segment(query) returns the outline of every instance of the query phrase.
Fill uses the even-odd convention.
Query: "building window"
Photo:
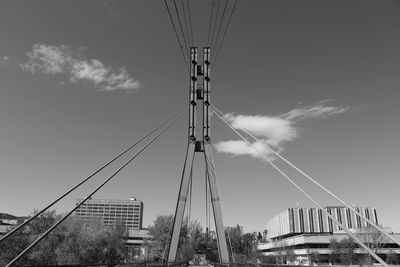
[[[343,224],[342,219],[341,212],[341,208],[337,208],[336,210],[337,212],[338,222],[341,224]],[[343,229],[338,225],[338,229],[341,230]]]
[[[348,224],[348,228],[352,228],[351,218],[350,209],[346,209],[346,213]]]
[[[324,232],[323,219],[322,215],[322,211],[319,209],[318,210],[318,215],[319,219],[320,231],[321,233]]]
[[[309,209],[309,216],[310,228],[310,232],[314,232],[314,222],[313,218],[314,218],[313,214],[313,210],[311,209]]]

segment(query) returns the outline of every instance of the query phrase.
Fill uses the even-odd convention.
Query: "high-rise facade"
[[[120,200],[98,199],[89,199],[78,208],[75,212],[75,216],[83,221],[100,223],[103,228],[113,228],[119,224],[123,224],[126,230],[139,230],[142,228],[143,210],[143,202],[135,199],[136,198],[131,198],[128,200]],[[77,199],[76,204],[77,205],[84,199]]]
[[[301,234],[306,233],[320,234],[327,233],[334,233],[342,230],[340,226],[339,226],[320,209],[316,208],[289,208],[270,219],[267,223],[267,239],[281,238],[281,237]],[[330,206],[323,209],[344,226],[349,229],[365,228],[368,227],[368,223],[355,214],[348,208],[340,206]],[[378,224],[378,219],[376,209],[369,207],[355,207],[356,210],[376,224]]]

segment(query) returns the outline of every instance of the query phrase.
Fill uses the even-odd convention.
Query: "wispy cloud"
[[[88,59],[82,56],[78,56],[67,46],[63,45],[59,46],[55,46],[43,44],[35,44],[30,52],[26,53],[29,59],[26,63],[20,65],[23,70],[33,74],[37,73],[52,74],[66,73],[69,77],[70,82],[86,81],[92,83],[95,88],[108,91],[119,90],[133,90],[141,88],[141,83],[129,75],[124,67],[114,69],[110,67],[106,67],[100,60],[94,59]]]
[[[291,121],[298,121],[306,119],[321,119],[334,115],[340,114],[346,112],[350,108],[346,107],[341,107],[329,106],[325,105],[330,101],[328,100],[323,100],[325,101],[320,101],[315,104],[311,106],[307,106],[302,108],[297,108],[292,110],[287,113],[282,115],[281,117]]]
[[[258,138],[278,152],[284,151],[282,145],[287,142],[292,141],[300,136],[299,128],[296,124],[300,121],[308,119],[321,119],[346,112],[350,108],[332,106],[328,105],[328,101],[320,101],[313,105],[294,109],[286,113],[277,116],[261,115],[236,115],[232,113],[226,114],[224,117],[231,123],[232,127],[238,130],[247,131]],[[226,153],[234,156],[245,155],[249,155],[256,158],[260,158],[260,156],[255,150],[272,160],[274,159],[272,153],[267,149],[263,143],[256,141],[250,145],[242,140],[230,140],[216,143],[215,147],[219,153]]]

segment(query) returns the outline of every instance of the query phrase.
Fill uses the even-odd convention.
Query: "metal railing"
[[[172,263],[152,262],[133,262],[131,263],[113,263],[91,264],[82,264],[60,265],[45,265],[48,267],[186,267],[187,263],[180,262],[176,263]],[[14,265],[17,267],[32,267],[35,265]]]
[[[214,262],[209,264],[213,265],[211,266],[218,267],[294,267],[295,265],[277,264],[259,263],[253,263],[249,262],[243,263],[220,263]],[[296,267],[298,267],[297,265]]]

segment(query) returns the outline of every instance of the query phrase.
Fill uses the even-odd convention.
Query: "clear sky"
[[[381,224],[400,232],[400,212],[399,208],[400,112],[400,5],[397,1],[341,0],[323,1],[239,0],[222,49],[212,75],[212,103],[230,116],[226,117],[239,128],[248,129],[276,148],[286,157],[350,204],[376,207]],[[163,1],[54,1],[50,0],[24,1],[4,0],[0,5],[0,211],[17,215],[26,215],[44,206],[182,107],[187,105],[189,78]],[[246,231],[263,231],[269,218],[289,207],[313,207],[311,203],[269,166],[243,147],[238,137],[214,116],[212,123],[212,138],[222,200],[223,218],[226,225],[243,225]],[[144,202],[144,226],[150,225],[158,214],[172,214],[175,208],[187,142],[187,119],[183,118],[136,161],[96,194],[95,198],[127,199],[133,195]],[[194,42],[199,47],[206,45],[211,1],[191,1]],[[204,225],[204,165],[201,157],[196,156],[192,216]],[[91,188],[107,177],[108,171],[55,206],[59,212],[67,211],[75,205],[75,199],[87,195]],[[324,206],[339,204],[280,163],[276,161]],[[121,166],[119,161],[113,168]]]

